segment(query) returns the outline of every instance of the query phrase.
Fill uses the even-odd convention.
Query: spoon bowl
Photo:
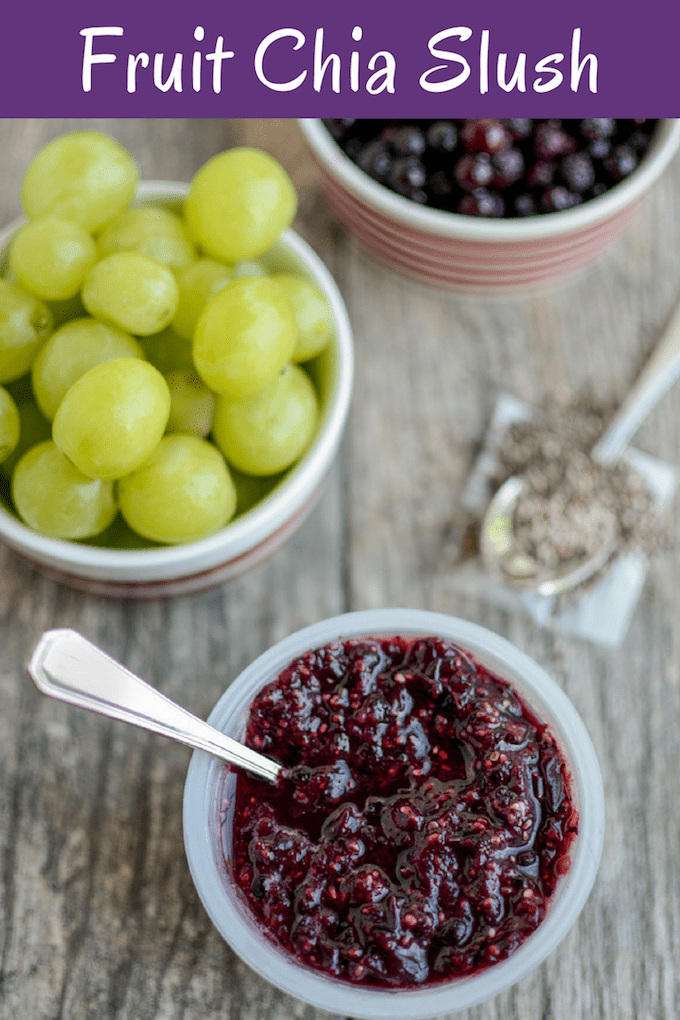
[[[533,590],[544,596],[557,595],[584,582],[605,565],[615,551],[618,541],[618,530],[614,527],[610,528],[609,534],[594,554],[585,559],[569,562],[559,570],[544,566],[536,559],[518,549],[514,534],[513,521],[514,512],[522,495],[527,489],[526,483],[519,476],[511,476],[501,485],[492,498],[485,514],[480,540],[480,553],[487,570],[496,580],[510,584],[519,590]]]

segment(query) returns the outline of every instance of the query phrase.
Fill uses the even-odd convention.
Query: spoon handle
[[[680,375],[680,305],[672,315],[654,351],[613,419],[591,451],[591,459],[604,466],[612,466],[617,462],[646,417]]]
[[[232,764],[246,769],[261,778],[275,782],[281,768],[279,764],[235,741],[173,702],[156,689],[132,673],[78,633],[69,629],[56,629],[45,632],[36,646],[28,666],[28,671],[40,691],[51,697],[142,728],[176,740],[191,747],[209,752]]]

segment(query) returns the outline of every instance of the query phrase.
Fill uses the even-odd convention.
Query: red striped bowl
[[[345,155],[319,119],[298,121],[318,164],[323,191],[340,222],[378,261],[422,282],[458,291],[498,292],[530,289],[568,275],[590,262],[624,228],[644,194],[666,168],[680,146],[680,120],[661,120],[641,164],[630,176],[604,194],[569,210],[520,219],[485,219],[426,208],[395,193],[369,177]]]
[[[142,549],[114,549],[44,537],[34,532],[0,505],[0,540],[38,566],[43,573],[70,586],[95,594],[139,599],[191,594],[230,581],[269,558],[296,531],[318,500],[339,447],[349,408],[353,381],[353,339],[345,304],[329,271],[308,244],[292,230],[287,230],[274,248],[263,259],[271,268],[300,273],[315,282],[325,295],[331,307],[335,329],[332,342],[315,365],[321,400],[321,415],[317,435],[308,451],[267,496],[214,535],[190,544]],[[141,183],[137,197],[140,203],[179,207],[189,189],[186,183],[149,181]],[[23,221],[17,221],[0,232],[0,277],[5,273],[9,242]]]

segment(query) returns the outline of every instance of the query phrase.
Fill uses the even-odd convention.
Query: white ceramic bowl
[[[354,365],[352,333],[344,301],[329,271],[311,247],[290,228],[265,259],[269,268],[296,271],[317,283],[331,305],[335,329],[332,342],[315,364],[315,376],[321,396],[321,417],[315,440],[301,460],[266,498],[210,538],[184,545],[135,550],[109,549],[39,536],[6,510],[0,508],[0,540],[35,563],[43,572],[65,583],[97,594],[140,598],[193,593],[231,580],[270,556],[294,533],[316,503],[339,446],[350,404]],[[180,205],[188,189],[187,183],[148,181],[140,185],[136,204]],[[17,221],[0,232],[0,276],[6,271],[8,244],[23,221]]]
[[[196,751],[191,760],[184,793],[184,838],[190,869],[201,900],[218,930],[229,944],[258,974],[293,996],[333,1013],[374,1020],[414,1020],[473,1006],[517,982],[546,958],[573,925],[591,890],[600,861],[604,831],[604,795],[597,757],[580,717],[559,686],[535,662],[503,638],[482,627],[444,615],[407,609],[388,609],[353,613],[319,622],[283,640],[263,654],[234,681],[216,705],[208,721],[234,738],[243,738],[249,706],[256,693],[302,653],[339,639],[362,636],[439,636],[451,639],[512,685],[553,733],[564,755],[573,780],[573,793],[580,820],[567,874],[560,879],[544,921],[511,957],[474,976],[416,990],[378,990],[349,985],[307,968],[279,949],[259,930],[234,884],[223,846],[229,847],[235,775],[206,753]]]
[[[661,120],[643,159],[633,173],[606,193],[569,210],[519,219],[486,219],[427,208],[396,194],[361,171],[343,152],[319,119],[306,119],[298,122],[320,169],[322,189],[339,220],[377,260],[419,281],[454,290],[493,293],[530,289],[569,274],[586,265],[623,229],[642,197],[663,172],[680,147],[680,120]]]

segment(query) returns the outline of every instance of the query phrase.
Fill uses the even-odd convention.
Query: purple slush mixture
[[[256,696],[250,711],[246,743],[285,766],[277,787],[241,773],[237,777],[233,831],[233,875],[255,918],[272,941],[309,966],[345,981],[376,987],[415,987],[473,974],[509,956],[540,925],[559,877],[567,871],[579,819],[572,801],[571,776],[553,737],[509,685],[451,642],[440,638],[347,640],[304,654]]]

